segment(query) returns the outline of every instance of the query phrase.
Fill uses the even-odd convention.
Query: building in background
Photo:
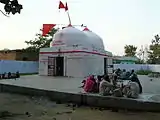
[[[139,61],[140,60],[136,57],[132,57],[120,56],[113,56],[113,64],[137,64],[135,63]]]
[[[19,49],[15,50],[1,50],[0,53],[0,60],[10,60],[25,61],[38,61],[38,54],[34,52],[29,52]]]

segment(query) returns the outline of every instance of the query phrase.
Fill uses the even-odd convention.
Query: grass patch
[[[39,73],[20,73],[21,76],[30,75],[35,75]]]
[[[135,72],[139,75],[147,75],[153,72],[149,70],[139,70]]]

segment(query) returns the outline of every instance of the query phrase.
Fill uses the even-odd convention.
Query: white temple
[[[107,52],[105,51],[103,41],[99,36],[92,32],[87,28],[86,28],[82,31],[79,30],[72,26],[70,26],[58,31],[53,37],[53,39],[50,45],[50,48],[44,48],[40,49],[39,60],[39,75],[54,76],[58,76],[79,77],[85,77],[92,74],[95,75],[102,75],[106,73],[111,73],[113,64],[112,61],[112,54],[111,52]]]

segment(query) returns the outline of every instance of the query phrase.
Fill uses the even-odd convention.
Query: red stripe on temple
[[[66,53],[85,53],[98,55],[111,57],[111,56],[104,54],[95,52],[91,52],[85,51],[73,50],[75,51],[67,51],[53,52],[40,52],[40,54],[53,54]]]

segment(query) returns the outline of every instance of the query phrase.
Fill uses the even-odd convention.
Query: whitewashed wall
[[[154,72],[160,72],[160,65],[156,65],[146,64],[114,64],[114,69],[120,68],[121,69],[132,70],[130,69],[139,70],[150,70]]]
[[[19,71],[21,73],[34,73],[38,72],[38,62],[28,61],[20,61],[6,60],[0,60],[0,73],[9,72],[15,72]]]

